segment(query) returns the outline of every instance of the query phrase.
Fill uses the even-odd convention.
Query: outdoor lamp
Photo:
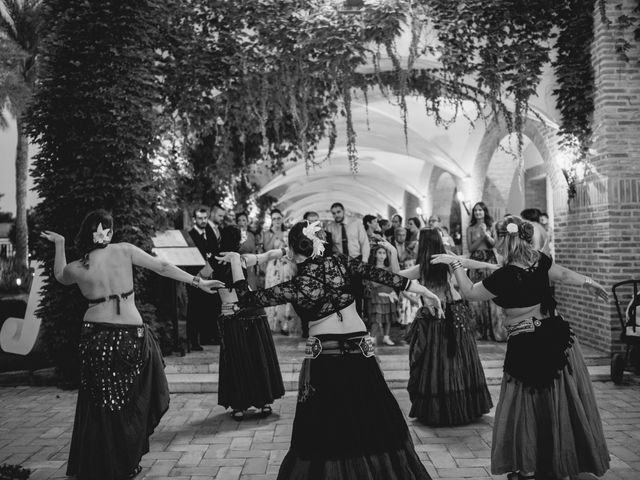
[[[471,204],[469,201],[465,201],[465,199],[464,195],[462,191],[458,191],[456,194],[456,198],[464,207],[467,214],[467,215],[471,215],[470,208]]]

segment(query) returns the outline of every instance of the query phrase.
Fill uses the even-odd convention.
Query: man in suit
[[[187,286],[188,297],[187,320],[187,339],[190,344],[191,350],[202,351],[202,344],[219,344],[219,336],[217,322],[217,318],[220,307],[220,300],[218,295],[208,295],[200,289]],[[212,272],[209,260],[219,253],[219,241],[213,229],[209,224],[209,211],[208,207],[200,206],[193,211],[193,226],[188,232],[193,242],[207,263],[197,274],[204,278],[209,278]]]

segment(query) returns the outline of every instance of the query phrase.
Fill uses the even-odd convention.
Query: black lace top
[[[292,303],[306,321],[315,321],[334,313],[350,305],[354,300],[352,289],[352,276],[357,275],[363,278],[401,290],[407,287],[409,280],[403,277],[343,255],[334,255],[328,257],[310,258],[298,265],[298,273],[293,279],[270,288],[256,291],[249,291],[246,280],[239,281],[234,284],[238,297],[240,306],[245,307],[271,306],[287,303]]]

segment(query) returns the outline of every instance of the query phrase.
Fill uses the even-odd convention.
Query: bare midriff
[[[120,298],[120,314],[117,313],[117,299],[109,299],[100,303],[90,305],[85,314],[83,320],[85,322],[107,323],[127,325],[142,325],[142,318],[135,305],[134,294],[132,294],[126,298]]]
[[[318,320],[309,322],[309,332],[310,336],[315,336],[325,334],[344,334],[367,331],[366,327],[355,307],[355,303],[352,303],[340,311],[342,318],[341,320],[337,312]]]
[[[535,305],[526,307],[510,308],[504,308],[506,318],[504,324],[505,327],[511,326],[516,324],[524,320],[535,318],[540,319],[550,316],[548,315],[543,315],[541,311],[541,307],[540,303]]]

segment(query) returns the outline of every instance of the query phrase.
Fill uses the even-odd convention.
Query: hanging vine
[[[510,133],[516,133],[521,148],[524,123],[533,112],[528,103],[535,94],[554,47],[559,51],[554,66],[559,78],[558,106],[563,116],[562,134],[577,137],[581,152],[588,148],[593,83],[589,48],[593,34],[593,2],[576,0],[491,1],[447,0],[385,0],[367,4],[356,14],[345,15],[335,4],[322,0],[291,0],[254,2],[187,0],[182,15],[175,27],[176,46],[169,54],[176,67],[170,77],[167,99],[183,120],[188,147],[194,151],[205,147],[219,178],[230,178],[258,163],[277,173],[290,161],[303,161],[309,170],[329,156],[337,142],[336,118],[343,115],[346,124],[345,141],[351,169],[357,171],[357,137],[351,113],[353,88],[365,92],[377,87],[397,105],[407,135],[407,97],[412,95],[424,98],[425,112],[446,128],[461,114],[471,122],[499,117]],[[400,53],[397,42],[405,28],[410,34],[409,51]],[[318,143],[329,137],[329,154],[316,159]],[[216,125],[214,119],[223,117],[223,126]],[[373,69],[361,70],[368,63]]]

